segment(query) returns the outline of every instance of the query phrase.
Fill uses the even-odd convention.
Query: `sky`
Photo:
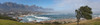
[[[66,12],[66,14],[71,13],[75,13],[75,10],[81,7],[82,6],[88,5],[88,6],[92,8],[93,13],[100,13],[100,0],[0,0],[0,3],[8,2],[12,2],[20,4],[28,5],[32,6],[30,5],[35,5],[40,6],[44,8],[48,8],[53,9],[55,9],[51,11],[54,12],[65,14]]]

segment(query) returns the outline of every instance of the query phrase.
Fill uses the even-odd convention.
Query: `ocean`
[[[77,18],[73,15],[28,15],[30,16],[19,17],[19,19],[23,19],[19,22],[30,22],[34,21],[38,22],[50,20],[61,19],[73,19]]]

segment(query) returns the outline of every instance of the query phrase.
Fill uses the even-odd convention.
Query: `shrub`
[[[62,23],[56,22],[52,22],[55,24],[60,24]]]
[[[3,19],[10,20],[17,21],[11,17],[10,17],[6,15],[0,15],[0,19]]]

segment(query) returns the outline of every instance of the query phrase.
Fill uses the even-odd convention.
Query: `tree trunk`
[[[79,19],[77,19],[77,25],[79,25]]]

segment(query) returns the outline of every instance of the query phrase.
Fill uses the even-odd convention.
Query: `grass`
[[[27,23],[23,23],[15,21],[9,20],[0,19],[0,25],[59,25],[57,24],[39,24]]]
[[[15,21],[7,20],[0,19],[0,25],[32,25],[34,24],[24,23],[19,22]]]
[[[79,25],[100,25],[100,18],[96,19],[90,20],[81,21]],[[75,23],[70,23],[68,24],[63,24],[66,25],[78,25]]]
[[[27,23],[23,23],[15,21],[9,20],[0,19],[0,25],[78,25],[76,23],[72,23],[64,24],[39,24]],[[91,20],[88,20],[80,22],[80,25],[100,25],[100,19],[95,19]]]

